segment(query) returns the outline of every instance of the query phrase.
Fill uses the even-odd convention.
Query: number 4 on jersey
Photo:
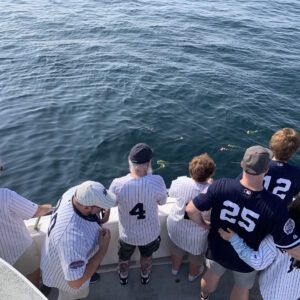
[[[145,219],[145,210],[143,208],[143,203],[139,203],[135,205],[129,213],[129,214],[133,216],[137,215],[138,216],[137,219]]]

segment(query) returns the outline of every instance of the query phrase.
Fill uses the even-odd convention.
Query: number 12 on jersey
[[[146,212],[143,207],[143,203],[139,203],[135,205],[129,213],[129,214],[133,216],[137,215],[138,216],[137,219],[145,219],[145,214]]]

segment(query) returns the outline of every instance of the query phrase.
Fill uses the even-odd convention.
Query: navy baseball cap
[[[132,148],[129,154],[129,158],[132,163],[138,164],[142,164],[148,162],[152,159],[154,151],[146,144],[144,143],[138,143]]]

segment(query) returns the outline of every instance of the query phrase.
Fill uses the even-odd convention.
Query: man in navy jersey
[[[243,169],[243,176],[241,180],[233,179],[225,179],[216,180],[208,189],[207,194],[200,194],[189,203],[186,210],[190,218],[200,225],[204,223],[200,212],[208,210],[212,208],[211,217],[211,229],[208,237],[207,264],[208,269],[201,280],[201,299],[208,299],[208,295],[215,290],[221,277],[227,268],[233,271],[235,283],[232,290],[230,300],[247,300],[249,296],[249,289],[253,286],[255,279],[255,271],[249,266],[241,260],[229,243],[221,238],[218,232],[219,228],[225,229],[230,228],[242,237],[249,247],[257,250],[260,243],[267,234],[271,234],[277,247],[285,250],[293,257],[300,259],[300,239],[295,228],[295,224],[289,216],[286,205],[277,197],[263,188],[263,182],[264,176],[268,170],[272,155],[271,151],[261,146],[254,146],[247,149],[243,158],[241,165]]]
[[[294,196],[300,192],[300,168],[296,166],[289,164],[288,161],[291,157],[295,155],[300,145],[300,136],[298,132],[291,128],[284,128],[277,131],[271,138],[269,144],[271,149],[273,153],[273,157],[270,163],[268,171],[264,178],[264,188],[269,191],[281,198],[284,203],[288,206],[292,201]],[[242,179],[242,174],[238,175],[238,179]]]
[[[272,137],[269,144],[271,149],[273,153],[273,158],[270,163],[269,170],[264,179],[264,187],[269,191],[278,196],[288,205],[292,202],[293,197],[299,193],[300,189],[300,168],[297,167],[288,163],[288,160],[295,154],[299,147],[300,143],[300,136],[298,132],[291,128],[284,128],[277,131]]]

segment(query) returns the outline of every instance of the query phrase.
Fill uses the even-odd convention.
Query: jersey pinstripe
[[[198,225],[192,221],[184,219],[185,210],[188,202],[202,192],[206,188],[208,187],[208,184],[201,184],[196,182],[191,178],[184,176],[182,176],[173,181],[169,190],[169,196],[176,199],[176,203],[174,203],[167,219],[167,227],[170,238],[180,248],[194,255],[202,254],[206,250],[207,244],[207,239],[208,231]]]
[[[143,246],[155,240],[160,235],[160,225],[158,215],[158,205],[162,205],[166,203],[167,196],[167,192],[165,184],[161,176],[157,175],[149,175],[136,179],[131,176],[131,174],[113,180],[109,190],[113,192],[116,195],[119,215],[119,229],[120,239],[126,243],[133,245],[138,245]]]
[[[293,265],[294,259],[289,254],[277,249],[272,238],[269,234],[261,243],[258,250],[256,251],[247,246],[241,238],[237,237],[230,241],[232,245],[242,259],[253,268],[257,270],[262,270],[259,274],[259,282],[260,290],[264,300],[297,300],[300,296],[300,269],[294,268]]]
[[[32,218],[38,209],[38,205],[30,201],[10,190],[5,188],[0,188],[0,257],[2,258],[12,265],[17,261],[17,260],[32,243],[32,239],[25,225],[23,220]]]
[[[98,238],[100,226],[95,222],[91,222],[79,216],[73,209],[72,198],[76,191],[77,187],[73,187],[64,193],[55,210],[53,213],[44,245],[42,250],[41,263],[42,276],[44,284],[50,287],[54,287],[70,293],[78,291],[70,288],[67,282],[79,279],[83,276],[89,258],[97,251],[98,245]],[[86,288],[89,284],[89,280],[82,285],[80,289]]]
[[[260,273],[259,278],[259,282],[260,290],[264,300],[296,300],[300,298],[300,269],[294,267],[293,265],[294,259],[288,253],[280,251],[279,249],[276,249],[277,255],[274,262],[267,268]]]

